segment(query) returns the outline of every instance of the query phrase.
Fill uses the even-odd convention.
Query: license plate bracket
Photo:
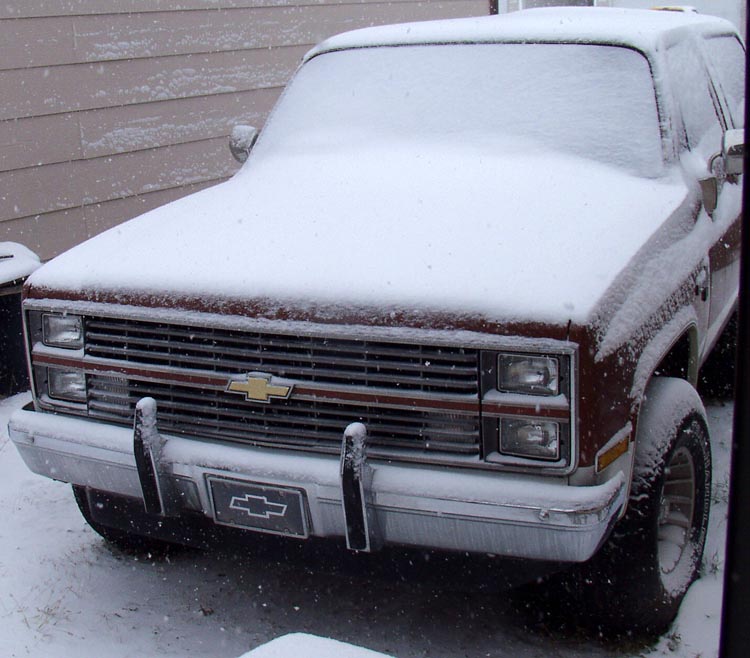
[[[213,476],[207,476],[215,523],[219,524],[273,534],[305,538],[309,537],[304,491],[293,488],[273,486],[265,484]]]

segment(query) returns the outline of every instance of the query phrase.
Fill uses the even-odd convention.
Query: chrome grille
[[[474,455],[479,455],[479,420],[478,415],[342,404],[332,402],[289,399],[280,404],[263,405],[246,403],[242,399],[220,390],[169,385],[93,375],[88,380],[89,415],[103,420],[132,424],[135,405],[140,398],[150,396],[157,400],[159,429],[167,433],[175,433],[255,444],[294,448],[324,452],[339,452],[343,429],[351,422],[360,421],[367,425],[372,447],[376,448]]]
[[[480,421],[478,413],[455,413],[443,409],[426,410],[409,407],[410,400],[428,395],[431,401],[446,396],[471,403],[478,399],[478,350],[458,347],[250,332],[133,320],[89,317],[85,319],[85,355],[134,366],[167,368],[174,373],[232,375],[260,371],[297,382],[320,386],[335,385],[336,390],[383,391],[404,399],[403,405],[356,401],[346,402],[296,397],[266,405],[248,402],[241,397],[213,387],[190,383],[176,384],[92,374],[88,376],[88,414],[100,420],[131,424],[138,399],[149,396],[157,400],[159,428],[164,432],[222,440],[313,451],[338,453],[343,432],[348,423],[358,421],[366,423],[373,449],[392,455],[442,452],[459,457],[480,455]]]
[[[86,355],[134,363],[234,374],[262,371],[281,377],[300,381],[439,394],[478,395],[478,350],[454,347],[402,344],[378,341],[323,338],[319,337],[244,332],[117,319],[86,318]]]

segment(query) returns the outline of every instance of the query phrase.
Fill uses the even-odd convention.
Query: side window
[[[714,73],[724,94],[735,127],[743,127],[744,123],[745,51],[738,39],[733,36],[723,36],[707,39],[705,43],[707,55],[711,62]]]
[[[669,71],[671,86],[682,116],[686,135],[687,148],[698,153],[706,159],[720,150],[723,129],[712,94],[711,82],[707,71],[694,43],[685,41],[670,47],[667,51],[667,67]]]

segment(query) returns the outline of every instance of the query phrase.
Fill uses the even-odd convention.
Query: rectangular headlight
[[[498,388],[502,392],[553,396],[560,393],[560,371],[558,358],[554,356],[500,353],[497,358]]]
[[[525,458],[555,461],[560,460],[560,425],[555,422],[533,419],[502,419],[500,427],[500,453]]]
[[[42,317],[42,342],[48,346],[65,348],[70,349],[79,349],[83,347],[83,324],[81,316],[66,314],[44,314]]]
[[[55,368],[48,368],[48,393],[51,398],[75,402],[86,402],[86,382],[85,373],[80,370],[66,370]]]

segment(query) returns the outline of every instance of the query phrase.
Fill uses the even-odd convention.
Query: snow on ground
[[[351,658],[391,658],[384,654],[327,638],[322,638],[304,633],[291,633],[271,641],[247,653],[242,658],[286,658],[290,656],[304,656],[304,658]]]
[[[723,570],[732,405],[713,404],[708,407],[714,442],[714,498],[704,577],[692,587],[672,629],[653,647],[633,642],[617,646],[532,621],[515,606],[506,586],[486,586],[502,579],[499,575],[486,576],[498,562],[458,556],[446,561],[419,553],[385,552],[370,556],[351,556],[338,544],[287,541],[262,536],[244,551],[219,555],[188,551],[163,559],[129,556],[108,547],[84,522],[75,505],[69,487],[32,474],[26,469],[6,435],[7,416],[29,399],[26,394],[0,402],[0,656],[10,658],[25,656],[58,658],[100,656],[111,658],[181,657],[234,658],[254,649],[251,658],[315,658],[319,655],[340,658],[363,658],[373,654],[337,643],[346,642],[399,658],[519,657],[602,658],[616,656],[702,658],[717,655]],[[260,650],[256,647],[290,633],[310,633],[285,637]]]

